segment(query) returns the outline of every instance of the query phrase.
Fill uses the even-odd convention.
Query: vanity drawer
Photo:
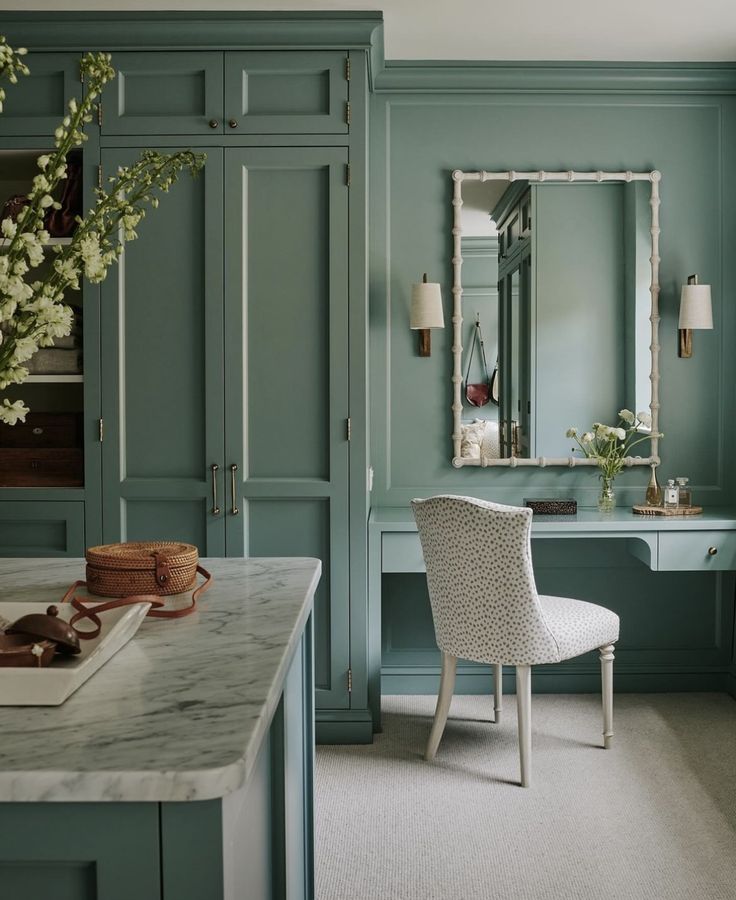
[[[424,572],[425,566],[419,537],[417,533],[384,533],[382,540],[382,560],[381,571],[395,573]]]
[[[659,533],[659,557],[658,570],[663,571],[717,571],[736,570],[736,531],[692,531],[676,533]]]

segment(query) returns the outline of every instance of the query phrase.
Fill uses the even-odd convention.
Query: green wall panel
[[[52,136],[56,127],[67,112],[67,101],[72,97],[81,97],[82,87],[79,75],[79,55],[74,53],[49,53],[39,54],[30,52],[26,59],[30,72],[29,76],[19,76],[17,84],[8,84],[5,89],[6,97],[2,114],[1,130],[3,135]]]
[[[736,102],[728,96],[616,96],[457,94],[426,93],[421,95],[390,93],[372,97],[371,168],[371,353],[373,505],[405,506],[412,496],[447,490],[516,503],[529,496],[571,494],[585,505],[594,505],[598,487],[595,472],[560,468],[506,471],[465,468],[457,471],[450,465],[451,447],[451,170],[504,169],[648,170],[656,166],[661,172],[661,411],[663,475],[688,474],[702,503],[727,505],[734,497],[734,474],[726,453],[734,438],[734,417],[728,414],[728,386],[736,380],[735,357],[727,350],[736,332],[735,307],[727,301],[736,281],[733,258],[726,250],[736,235],[732,197],[736,139]],[[680,361],[675,352],[680,285],[693,270],[713,286],[715,330],[697,333],[694,358]],[[424,270],[433,272],[442,284],[447,328],[434,332],[432,358],[420,359],[415,352],[416,337],[408,328],[410,286]],[[637,502],[642,496],[647,473],[633,469],[620,477],[621,503]],[[587,336],[586,348],[571,341],[569,353],[585,352],[589,342],[611,343],[614,339],[603,325]],[[576,242],[565,249],[571,263],[576,260]],[[570,424],[565,416],[558,422],[562,431]]]

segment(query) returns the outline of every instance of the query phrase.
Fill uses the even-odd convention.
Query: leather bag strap
[[[100,633],[102,625],[99,614],[112,609],[143,603],[152,604],[146,616],[162,618],[181,618],[195,611],[197,599],[212,585],[212,575],[199,564],[196,571],[206,579],[192,592],[190,605],[179,609],[164,609],[165,604],[157,594],[138,594],[107,601],[96,601],[87,596],[82,599],[95,604],[87,607],[76,593],[79,589],[87,587],[87,582],[83,580],[75,581],[64,594],[61,603],[70,603],[76,611],[69,623],[80,639],[89,639],[97,637]],[[91,630],[76,628],[76,623],[88,618],[95,627]]]
[[[485,354],[484,345],[481,328],[479,314],[476,314],[476,320],[474,326],[473,335],[466,373],[465,380],[467,386],[470,373],[471,366],[475,348],[477,342],[480,346],[480,350],[483,366],[483,371],[485,376],[485,380],[489,385],[491,381],[488,371],[488,367]]]

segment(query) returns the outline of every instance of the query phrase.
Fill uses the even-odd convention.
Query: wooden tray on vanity
[[[669,517],[676,516],[688,516],[703,514],[703,507],[699,506],[694,506],[683,508],[676,508],[672,509],[659,506],[633,505],[632,510],[635,515],[650,516],[665,516]]]

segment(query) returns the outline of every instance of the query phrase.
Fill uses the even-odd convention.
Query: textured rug
[[[528,790],[519,787],[515,697],[506,697],[501,724],[494,724],[491,696],[455,696],[445,734],[434,763],[422,760],[436,698],[427,696],[384,696],[384,729],[370,746],[318,747],[316,805],[317,900],[629,900],[734,900],[736,896],[736,702],[725,694],[623,694],[615,696],[613,748],[600,750],[601,720],[597,695],[533,695],[533,785]]]

